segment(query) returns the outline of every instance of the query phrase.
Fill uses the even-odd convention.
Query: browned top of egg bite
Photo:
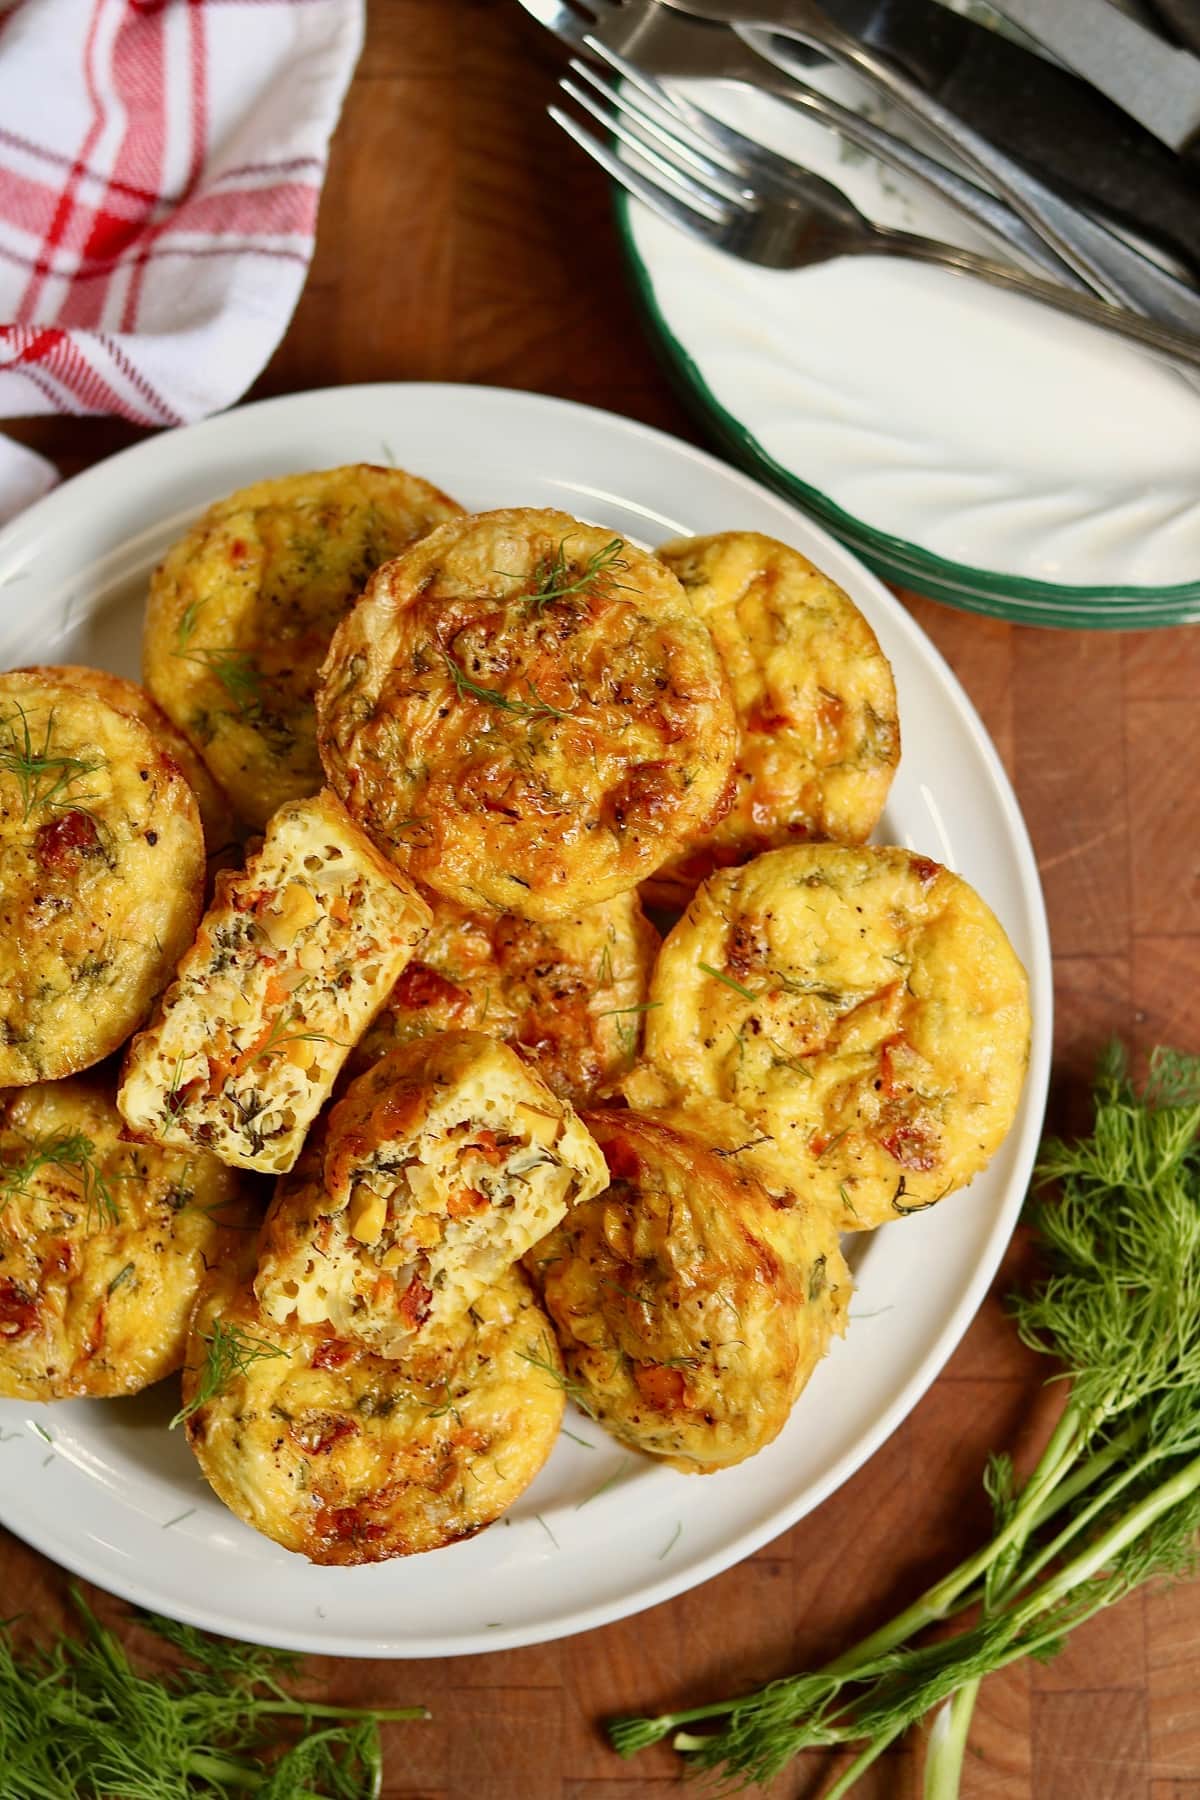
[[[736,738],[729,692],[710,636],[666,567],[624,541],[555,511],[512,509],[451,521],[376,573],[359,604],[335,634],[317,698],[320,748],[327,773],[353,815],[400,868],[459,905],[552,920],[627,889],[725,809]]]

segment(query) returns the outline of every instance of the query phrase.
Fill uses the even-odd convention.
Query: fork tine
[[[719,223],[689,204],[676,199],[617,155],[572,117],[552,104],[547,110],[551,119],[616,182],[666,222],[687,233],[710,241],[714,239]]]
[[[744,199],[739,194],[723,195],[695,178],[648,142],[624,122],[620,114],[610,105],[606,105],[567,76],[560,81],[560,88],[628,148],[659,177],[676,188],[693,209],[704,214],[716,225],[728,218],[730,198],[736,204],[745,205]]]
[[[689,144],[696,154],[716,163],[730,174],[744,181],[750,178],[751,164],[744,158],[739,158],[731,146],[718,140],[709,132],[710,118],[695,106],[672,93],[660,81],[644,72],[619,52],[604,43],[591,32],[583,39],[583,48],[614,70],[642,98],[667,119],[672,133]]]
[[[701,140],[668,108],[656,108],[644,97],[626,92],[578,58],[572,58],[569,66],[573,72],[587,81],[614,111],[629,119],[640,137],[646,137],[662,147],[668,158],[685,164],[697,174],[708,187],[737,205],[745,205],[745,185],[734,182],[707,149],[699,148]]]

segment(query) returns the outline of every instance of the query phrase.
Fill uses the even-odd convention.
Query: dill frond
[[[534,572],[529,597],[536,611],[540,612],[554,601],[579,598],[602,583],[619,589],[622,584],[613,580],[614,572],[626,569],[629,563],[621,557],[626,542],[617,536],[588,557],[582,565],[575,564],[567,553],[568,538],[562,539],[551,556],[541,559]]]
[[[206,669],[226,691],[238,718],[250,723],[260,723],[265,715],[266,707],[263,689],[264,677],[256,661],[249,653],[234,647],[210,647],[173,651],[174,655]]]
[[[597,1415],[581,1384],[574,1380],[556,1365],[553,1356],[553,1347],[544,1336],[541,1341],[541,1354],[537,1344],[530,1345],[525,1351],[516,1352],[521,1359],[553,1381],[581,1411],[594,1420]]]
[[[161,1677],[140,1672],[116,1634],[101,1625],[74,1588],[71,1594],[84,1631],[81,1637],[61,1636],[50,1645],[19,1649],[10,1625],[0,1626],[0,1791],[10,1800],[182,1800],[184,1796],[252,1794],[264,1800],[360,1800],[381,1790],[380,1722],[428,1718],[424,1707],[381,1709],[344,1708],[306,1700],[287,1691],[281,1681],[298,1673],[297,1658],[209,1636],[153,1617],[144,1621],[185,1659]]]
[[[274,1022],[266,1039],[250,1058],[247,1067],[251,1067],[271,1056],[278,1054],[290,1044],[296,1042],[311,1042],[346,1047],[344,1042],[320,1031],[289,1030],[288,1026],[292,1021],[284,1021],[281,1017]]]
[[[1106,1052],[1097,1077],[1093,1132],[1076,1142],[1045,1141],[1036,1177],[1037,1187],[1055,1186],[1056,1198],[1031,1203],[1048,1269],[1034,1288],[1011,1301],[1020,1334],[1033,1348],[1054,1357],[1072,1384],[1068,1403],[1031,1476],[1018,1484],[1008,1455],[993,1455],[983,1475],[994,1518],[994,1537],[887,1623],[819,1670],[778,1679],[756,1691],[670,1714],[613,1721],[608,1728],[615,1750],[627,1756],[668,1736],[693,1769],[720,1771],[729,1784],[768,1783],[804,1748],[857,1745],[860,1752],[829,1795],[845,1796],[861,1771],[930,1710],[952,1702],[948,1728],[930,1734],[924,1792],[941,1800],[956,1796],[976,1689],[983,1677],[1022,1658],[1054,1655],[1071,1632],[1148,1580],[1192,1574],[1200,1544],[1200,1058],[1159,1050],[1142,1094],[1134,1091],[1122,1053]],[[925,1628],[974,1608],[977,1622],[957,1635],[926,1641]]]
[[[101,1165],[94,1142],[84,1134],[76,1132],[29,1142],[25,1155],[20,1161],[0,1166],[0,1201],[9,1196],[36,1197],[36,1189],[29,1186],[39,1172],[46,1169],[59,1169],[77,1183],[86,1211],[86,1221],[89,1231],[97,1218],[103,1227],[116,1227],[121,1217],[113,1190],[114,1181],[134,1178],[110,1175]]]
[[[14,702],[14,710],[0,720],[0,773],[13,775],[21,792],[23,822],[27,822],[35,812],[59,810],[78,804],[68,793],[73,784],[103,767],[103,758],[92,760],[55,752],[52,746],[54,712],[49,713],[40,745],[35,742],[26,713],[19,702]]]
[[[705,962],[701,961],[696,965],[702,972],[731,989],[747,1000],[754,1001],[759,997],[758,993],[748,988],[727,973]]]
[[[195,1394],[170,1420],[170,1429],[174,1429],[224,1390],[234,1378],[245,1376],[254,1364],[262,1360],[290,1357],[290,1352],[266,1339],[247,1332],[238,1325],[228,1325],[218,1317],[213,1320],[212,1331],[202,1339],[208,1347],[200,1369]]]
[[[186,605],[177,623],[173,655],[180,656],[186,650],[197,627],[200,611],[205,603],[202,598],[195,598]]]
[[[505,694],[499,690],[475,682],[448,653],[443,652],[443,659],[453,682],[457,697],[468,697],[529,720],[550,717],[561,718],[569,716],[565,712],[541,700],[533,683],[528,684],[534,701],[528,702]]]

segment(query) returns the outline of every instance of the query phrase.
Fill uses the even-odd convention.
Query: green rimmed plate
[[[1022,623],[1115,629],[1200,620],[1200,397],[1178,376],[1116,340],[1021,299],[937,270],[866,257],[784,274],[743,265],[673,230],[623,195],[617,200],[623,240],[640,294],[678,385],[732,457],[825,523],[882,576],[951,604]],[[944,205],[853,154],[832,135],[760,93],[710,84],[704,103],[740,129],[830,177],[874,218],[982,249],[995,248]],[[856,99],[852,79],[830,71],[821,82],[846,102]]]

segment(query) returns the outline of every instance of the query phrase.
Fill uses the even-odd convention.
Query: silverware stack
[[[523,8],[574,52],[561,89],[578,111],[552,106],[551,117],[622,187],[675,226],[736,258],[773,269],[798,269],[850,255],[903,257],[1004,287],[1129,340],[1200,381],[1200,128],[1200,59],[1106,0],[993,0],[993,6],[1036,50],[927,0],[617,0],[521,0]],[[786,102],[855,147],[923,185],[988,234],[998,253],[987,255],[869,219],[834,182],[720,122],[696,81],[744,83]],[[821,60],[852,71],[890,115],[936,153],[823,93],[808,76]],[[1161,0],[1170,27],[1200,47],[1198,0]]]

